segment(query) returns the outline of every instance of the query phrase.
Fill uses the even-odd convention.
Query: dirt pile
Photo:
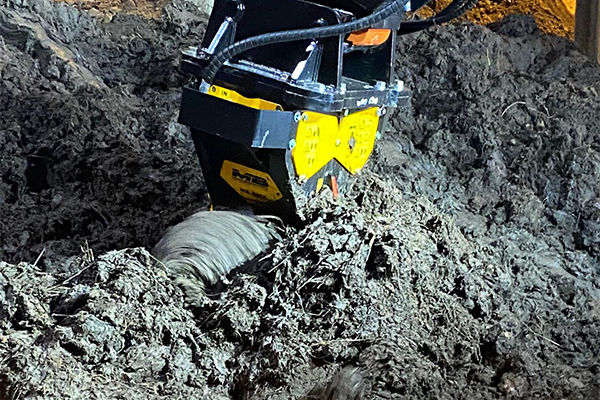
[[[582,250],[594,257],[598,257],[600,249],[600,172],[597,167],[600,162],[599,144],[600,108],[600,68],[575,50],[571,42],[565,39],[540,35],[532,18],[512,16],[494,27],[495,32],[466,25],[422,33],[413,40],[403,43],[398,67],[410,87],[416,90],[413,103],[415,114],[396,118],[393,123],[396,130],[409,137],[416,148],[436,159],[446,170],[441,173],[458,179],[460,196],[467,196],[465,214],[449,205],[441,208],[461,219],[473,221],[476,215],[499,218],[489,224],[505,227],[512,222],[544,237],[561,232],[560,239],[562,249]],[[450,196],[451,191],[446,190],[443,196]],[[467,46],[461,40],[469,40]]]
[[[89,254],[70,261],[71,271],[49,274],[29,265],[1,265],[3,290],[7,295],[0,304],[6,323],[2,351],[9,359],[0,369],[8,388],[29,398],[86,396],[144,398],[181,397],[208,398],[318,398],[337,369],[346,365],[361,371],[360,387],[366,398],[387,398],[394,394],[414,398],[443,394],[449,398],[495,398],[505,395],[528,399],[538,393],[551,397],[580,395],[589,399],[598,391],[597,369],[599,289],[590,282],[567,273],[560,264],[551,269],[539,261],[548,257],[511,252],[517,271],[506,265],[502,255],[508,250],[467,240],[447,215],[441,214],[429,200],[403,198],[399,191],[378,178],[368,176],[357,182],[356,200],[333,204],[326,192],[315,205],[313,222],[281,243],[256,273],[233,275],[226,291],[208,300],[192,314],[183,307],[181,294],[145,251],[135,250],[109,253],[94,261]]]
[[[56,0],[63,1],[80,9],[85,10],[92,15],[107,20],[112,19],[116,14],[123,13],[143,16],[149,18],[157,19],[161,17],[165,8],[171,3],[169,0]],[[213,0],[187,0],[199,9],[202,13],[209,14],[213,4]]]
[[[475,23],[486,24],[498,21],[509,15],[520,14],[530,15],[534,17],[539,27],[545,33],[563,36],[573,39],[575,22],[574,15],[562,0],[536,0],[538,1],[524,0],[515,1],[509,0],[480,0],[475,8],[467,14],[467,18]]]
[[[106,19],[110,19],[115,15],[122,12],[130,14],[139,15],[150,18],[160,18],[163,8],[170,2],[167,0],[156,1],[152,0],[68,0],[63,0],[67,3],[87,11],[91,14]]]
[[[119,14],[109,24],[67,5],[36,0],[27,6],[13,1],[0,9],[0,111],[1,147],[0,180],[0,259],[13,262],[32,261],[44,250],[42,265],[56,254],[75,254],[86,239],[93,244],[96,251],[146,244],[156,241],[165,227],[188,215],[201,204],[204,191],[189,136],[176,122],[182,76],[178,74],[177,56],[181,48],[199,42],[204,23],[184,1],[179,10],[173,4],[167,10],[167,16],[161,21],[146,20],[139,17]]]
[[[499,21],[510,15],[530,15],[534,17],[539,27],[544,33],[564,36],[573,39],[574,35],[575,20],[574,15],[574,1],[568,0],[479,0],[473,9],[467,13],[466,18],[474,23],[485,25]],[[439,11],[452,1],[449,0],[435,0],[431,3],[431,7],[426,7],[424,11],[424,15],[431,15],[431,9]]]
[[[108,253],[95,260],[89,255],[71,261],[78,272],[71,275],[45,273],[33,266],[24,264],[16,266],[0,264],[0,284],[5,295],[0,301],[3,334],[0,352],[11,355],[2,364],[4,398],[148,398],[153,393],[179,398],[197,396],[202,390],[214,365],[193,365],[193,355],[201,350],[200,346],[216,349],[218,345],[204,342],[190,312],[185,310],[181,293],[161,269],[157,267],[146,252],[135,250]],[[12,371],[21,372],[15,376]]]
[[[186,3],[171,3],[159,21],[118,14],[106,23],[66,5],[34,0],[27,4],[10,2],[0,8],[0,158],[0,261],[0,303],[0,398],[72,398],[341,399],[340,391],[351,391],[347,398],[389,399],[456,398],[596,398],[600,392],[600,169],[600,69],[575,51],[568,39],[542,36],[530,18],[512,17],[490,29],[468,24],[438,28],[405,38],[399,43],[397,72],[414,91],[413,108],[395,112],[367,172],[355,182],[347,197],[334,203],[326,191],[312,204],[307,224],[297,230],[288,228],[284,240],[253,269],[233,273],[224,289],[215,291],[193,310],[185,306],[180,292],[143,248],[104,253],[122,247],[152,246],[164,228],[202,205],[203,187],[187,132],[175,123],[182,77],[174,72],[179,48],[198,41],[204,24]]]

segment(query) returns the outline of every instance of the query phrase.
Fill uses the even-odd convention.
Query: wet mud
[[[306,225],[282,231],[284,237],[253,269],[232,272],[226,283],[193,307],[185,304],[183,294],[145,249],[154,245],[164,230],[206,204],[206,195],[187,131],[176,123],[179,92],[185,78],[176,72],[179,48],[199,42],[205,21],[187,3],[172,2],[158,20],[117,13],[109,22],[64,4],[34,0],[3,2],[0,11],[0,288],[0,399],[28,398],[367,399],[522,399],[543,398],[594,399],[600,395],[600,70],[577,52],[567,39],[542,35],[530,17],[511,17],[488,28],[467,24],[440,27],[405,38],[398,47],[397,73],[413,91],[412,107],[394,112],[367,170],[352,185],[344,198],[334,201],[326,189],[308,207]]]

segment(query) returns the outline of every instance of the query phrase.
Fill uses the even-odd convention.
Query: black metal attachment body
[[[232,43],[260,34],[295,29],[337,24],[368,14],[382,2],[374,0],[325,0],[309,2],[300,0],[216,0],[201,46],[183,51],[182,70],[197,78],[197,82],[184,88],[179,121],[191,128],[212,202],[216,205],[232,207],[250,202],[257,211],[278,215],[289,220],[297,218],[300,199],[319,189],[325,177],[332,176],[341,182],[350,174],[334,158],[312,177],[301,176],[295,171],[292,151],[302,113],[308,111],[337,117],[341,122],[346,115],[376,106],[384,114],[386,108],[408,102],[410,94],[405,90],[401,81],[395,80],[393,71],[396,35],[401,16],[389,18],[373,28],[390,29],[389,39],[376,46],[357,46],[347,41],[346,35],[317,40],[274,44],[250,50],[227,62],[210,83],[202,81],[202,72],[213,55]],[[224,162],[228,160],[268,174],[282,196],[276,200],[261,199],[257,192],[255,198],[235,190],[223,177]],[[234,91],[248,99],[262,99],[278,105],[276,109],[266,109],[210,95],[209,90],[215,86]],[[251,183],[253,173],[241,174],[238,170],[237,175]],[[378,122],[378,132],[383,131],[383,117]]]

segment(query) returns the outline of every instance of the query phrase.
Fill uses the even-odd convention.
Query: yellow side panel
[[[370,108],[346,116],[339,123],[337,117],[313,112],[306,112],[302,114],[302,118],[299,123],[296,138],[296,144],[292,151],[292,156],[297,176],[304,178],[310,178],[335,157],[350,173],[355,174],[365,165],[373,149],[379,122],[379,117],[377,113],[377,108]]]
[[[353,174],[359,172],[367,162],[369,157],[373,150],[379,122],[379,118],[377,114],[377,108],[372,108],[351,114],[343,119],[340,128],[341,141],[344,145],[340,146],[340,150],[335,158],[347,169]]]
[[[328,163],[335,155],[335,142],[337,137],[338,125],[338,119],[334,116],[310,112],[303,113],[303,120],[299,123],[296,138],[296,145],[292,151],[292,155],[297,175],[301,177],[308,178],[312,176]]]
[[[282,194],[269,174],[225,159],[220,172],[220,176],[241,196],[250,202],[273,202],[282,198]]]
[[[265,110],[282,110],[282,107],[278,104],[261,99],[257,98],[248,98],[232,90],[223,88],[218,86],[213,85],[208,89],[208,94],[226,100],[249,107],[254,109]]]

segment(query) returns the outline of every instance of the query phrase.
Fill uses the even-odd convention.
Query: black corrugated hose
[[[393,0],[370,15],[348,22],[331,26],[291,30],[262,34],[244,39],[227,47],[215,55],[204,70],[203,79],[211,84],[222,65],[230,59],[248,50],[271,44],[336,36],[341,35],[368,28],[395,14],[404,13],[404,7],[410,0]],[[455,0],[443,10],[431,18],[421,21],[413,21],[403,22],[399,30],[399,34],[406,34],[429,28],[433,26],[448,22],[460,16],[472,8],[479,0]]]
[[[411,21],[403,22],[399,30],[399,34],[407,34],[426,29],[432,26],[448,22],[459,17],[474,7],[479,0],[455,0],[433,17],[420,21]]]
[[[404,6],[410,0],[394,0],[370,15],[348,22],[329,26],[303,29],[299,29],[277,32],[263,34],[247,38],[231,45],[227,47],[215,55],[204,70],[203,78],[207,83],[212,83],[216,74],[226,61],[248,50],[270,44],[313,39],[336,36],[368,28],[395,14],[400,14],[404,13]]]

